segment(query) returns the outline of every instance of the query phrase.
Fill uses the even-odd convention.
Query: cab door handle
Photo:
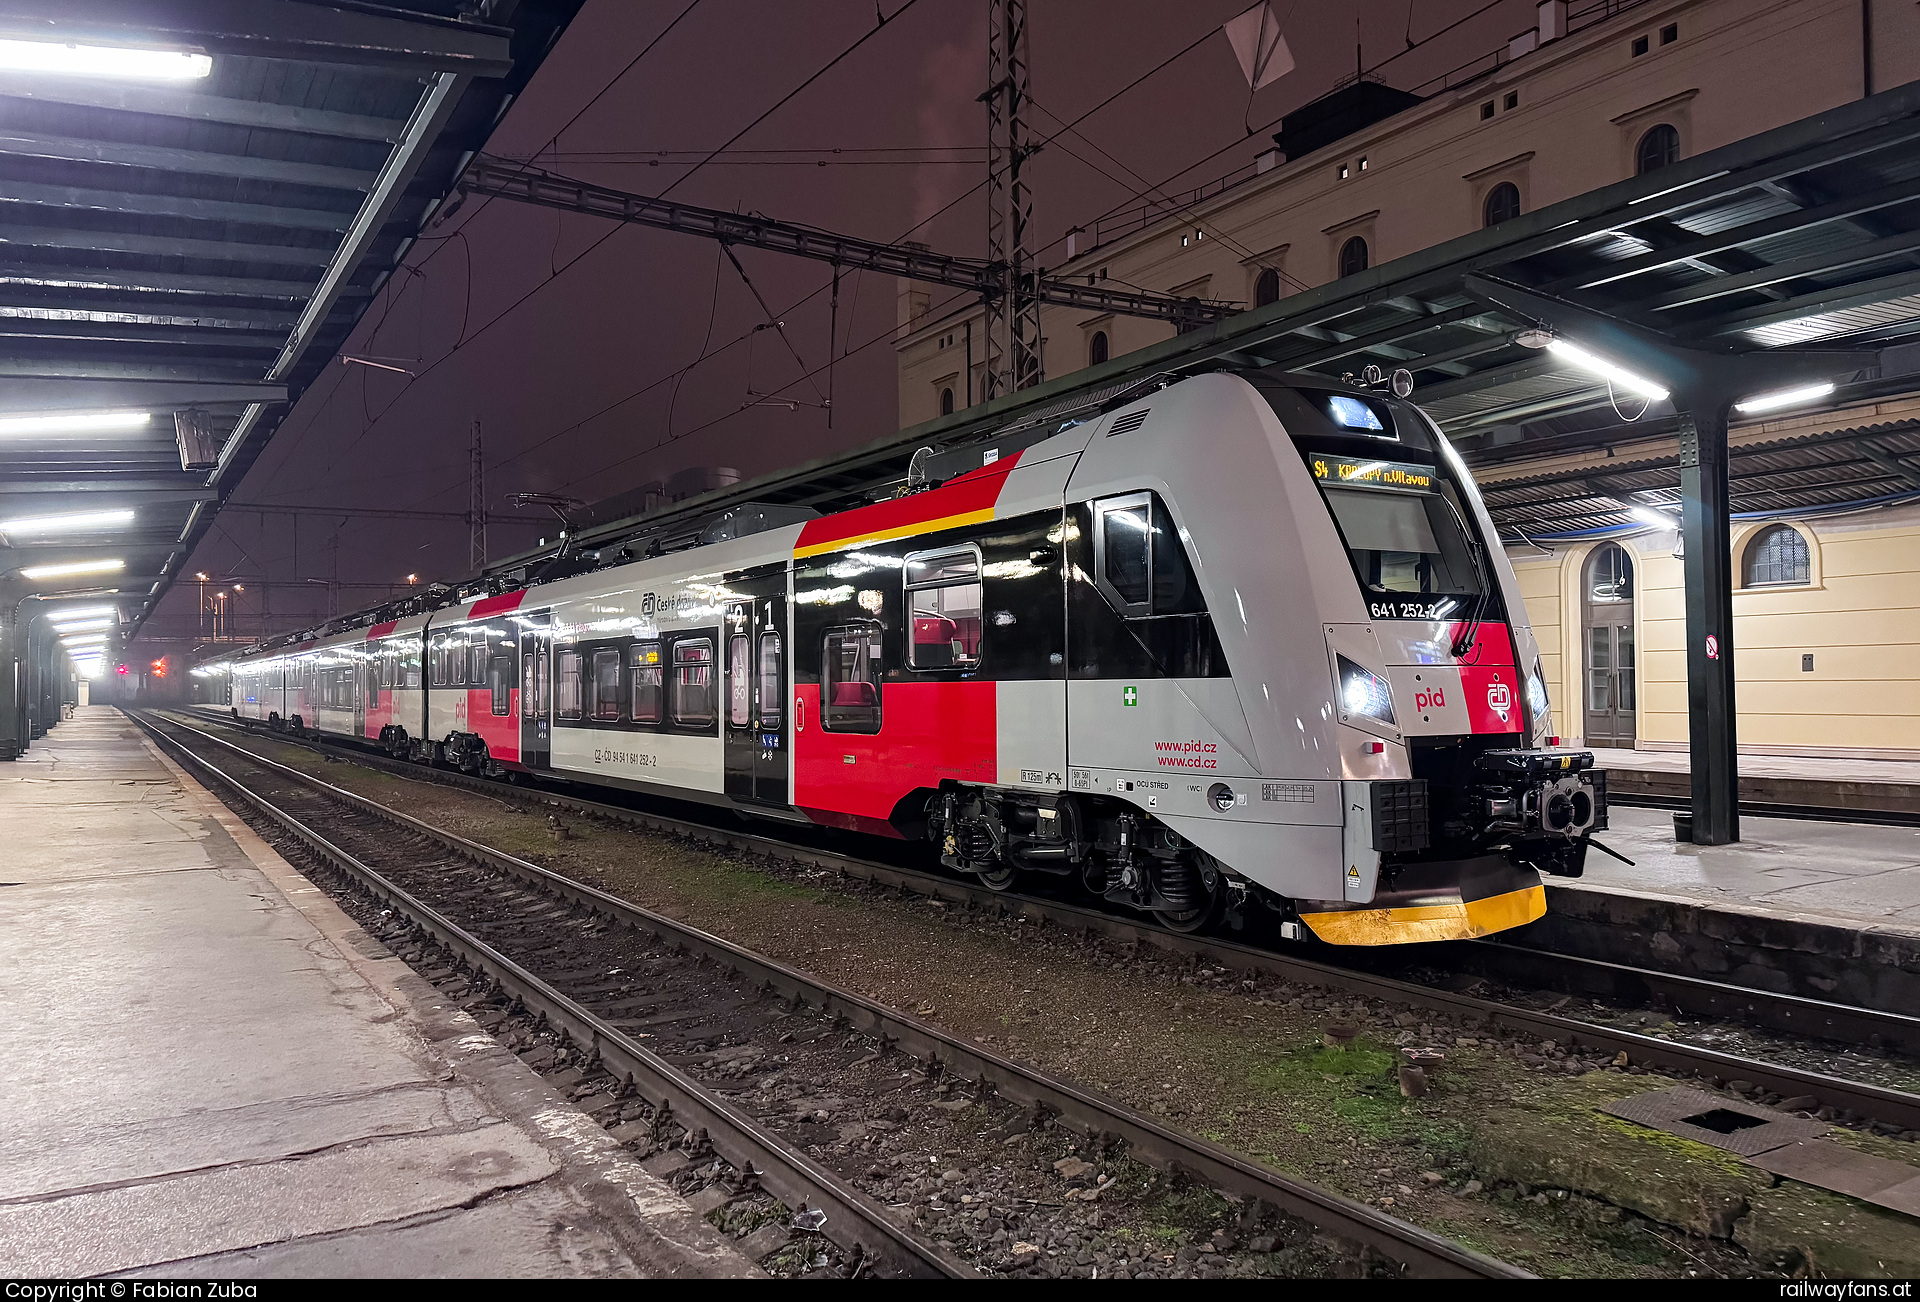
[[[805,727],[804,718],[804,698],[796,694],[794,705],[795,733],[803,732]]]

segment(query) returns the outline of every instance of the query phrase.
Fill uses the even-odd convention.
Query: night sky
[[[693,466],[732,466],[748,477],[882,436],[896,429],[893,279],[843,275],[830,430],[823,407],[829,354],[828,266],[745,249],[736,252],[753,284],[784,322],[789,351],[716,243],[509,203],[474,199],[425,235],[342,351],[393,360],[418,376],[334,363],[304,396],[234,496],[237,501],[447,512],[467,510],[471,423],[482,422],[489,510],[507,514],[511,493],[542,490],[594,501]],[[891,20],[854,53],[711,164],[692,166],[875,26],[875,1],[589,0],[488,147],[520,159],[545,148],[540,165],[607,185],[778,217],[884,241],[908,237],[957,254],[984,254],[984,189],[946,208],[984,179],[986,0],[880,0]],[[1281,116],[1354,72],[1356,17],[1368,66],[1425,42],[1379,70],[1380,79],[1407,88],[1489,52],[1534,22],[1533,0],[1274,0],[1298,68],[1251,98],[1220,25],[1252,0],[1033,0],[1030,7],[1032,133],[1043,138],[1197,40],[1201,43],[1043,151],[1033,167],[1042,265],[1063,261],[1066,229],[1138,203],[1149,181],[1174,193],[1233,171],[1267,146]],[[467,528],[460,521],[276,516],[228,508],[185,571],[255,581],[239,599],[236,632],[259,632],[263,597],[280,612],[328,613],[329,589],[306,578],[367,585],[457,579],[469,572]],[[191,581],[172,590],[145,631],[150,638],[192,636],[199,592]],[[493,525],[488,550],[498,559],[553,533],[552,516],[528,509],[526,527]],[[342,586],[342,613],[383,598],[387,588]],[[747,405],[749,391],[800,401],[798,407]],[[601,95],[621,69],[657,37],[654,48]],[[267,632],[299,626],[277,617]]]

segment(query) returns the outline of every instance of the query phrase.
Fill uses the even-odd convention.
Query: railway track
[[[1217,937],[1173,933],[1147,922],[1036,895],[995,892],[953,877],[751,832],[591,800],[550,784],[520,787],[369,755],[359,749],[323,743],[377,769],[501,797],[504,792],[523,793],[556,809],[820,869],[976,909],[1009,911],[1131,944],[1145,944],[1252,976],[1267,975],[1443,1013],[1544,1040],[1676,1074],[1723,1080],[1745,1080],[1785,1098],[1812,1097],[1843,1121],[1879,1121],[1907,1130],[1920,1129],[1920,1095],[1721,1051],[1400,979],[1376,970],[1383,956],[1361,952],[1346,962],[1327,962]],[[1552,989],[1599,993],[1630,1001],[1661,1001],[1688,1015],[1738,1021],[1770,1031],[1850,1045],[1870,1044],[1920,1057],[1920,1018],[1492,942],[1469,945],[1462,959],[1468,968],[1491,979]]]
[[[740,1063],[755,1075],[777,1062],[796,1075],[825,1071],[855,1096],[863,1070],[879,1088],[839,1107],[897,1118],[930,1108],[944,1113],[948,1127],[975,1113],[999,1143],[1039,1127],[1082,1136],[1089,1155],[1123,1151],[1127,1160],[1193,1179],[1302,1227],[1303,1244],[1317,1230],[1363,1246],[1410,1277],[1515,1279],[1528,1273],[1305,1181],[1279,1174],[1068,1082],[1028,1068],[873,1001],[531,863],[458,837],[174,719],[129,713],[163,748],[279,828],[399,916],[389,929],[402,945],[430,941],[445,956],[440,975],[489,1001],[522,1009],[559,1030],[618,1091],[642,1102],[656,1133],[682,1131],[681,1148],[722,1158],[744,1192],[757,1185],[789,1205],[825,1211],[823,1231],[855,1266],[910,1278],[975,1274],[958,1254],[906,1231],[847,1176],[811,1155],[828,1108],[792,1126],[744,1102]],[[509,788],[476,783],[496,798]]]

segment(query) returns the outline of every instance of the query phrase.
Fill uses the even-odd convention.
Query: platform
[[[758,1271],[606,1134],[376,942],[109,707],[84,707],[16,762],[0,764],[0,907],[7,943],[0,951],[0,1061],[0,1275],[65,1277],[122,1273],[213,1276],[522,1277],[746,1276]]]
[[[1774,913],[1860,927],[1881,927],[1920,935],[1920,828],[1742,815],[1742,841],[1722,847],[1675,843],[1670,811],[1615,805],[1610,811],[1610,829],[1596,838],[1636,862],[1631,866],[1597,853],[1589,853],[1581,886],[1685,898],[1716,907],[1763,909]]]
[[[1815,810],[1920,817],[1920,762],[1906,761],[1739,754],[1739,799]],[[1690,757],[1686,752],[1591,748],[1598,767],[1608,770],[1610,791],[1625,795],[1639,794],[1684,799],[1690,797]]]

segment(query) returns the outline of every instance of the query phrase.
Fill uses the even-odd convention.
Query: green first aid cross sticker
[[[1138,705],[1138,691],[1136,686],[1125,686],[1123,690],[1123,705],[1127,707],[1133,707]]]

